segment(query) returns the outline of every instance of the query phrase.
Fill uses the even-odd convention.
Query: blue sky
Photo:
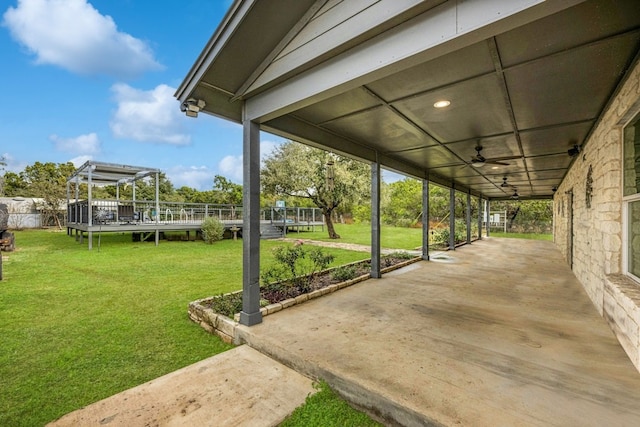
[[[0,118],[0,155],[5,156],[6,169],[18,172],[37,161],[57,163],[71,161],[78,165],[89,159],[106,162],[154,167],[164,170],[176,188],[185,185],[203,190],[211,188],[214,175],[219,174],[241,183],[242,171],[242,135],[241,126],[204,114],[193,120],[181,113],[173,94],[225,14],[232,0],[28,0],[12,1],[0,0],[0,55],[2,67]],[[283,139],[263,133],[262,145],[264,154]]]
[[[185,185],[202,190],[211,189],[214,175],[222,175],[238,183],[242,182],[242,131],[239,125],[204,114],[193,120],[182,113],[173,94],[224,16],[233,0],[0,0],[0,62],[2,66],[0,85],[3,101],[0,105],[0,153],[7,165],[6,170],[18,172],[37,161],[59,163],[71,161],[78,166],[88,160],[159,168],[165,172],[176,188]],[[261,148],[264,157],[283,139],[263,132]]]

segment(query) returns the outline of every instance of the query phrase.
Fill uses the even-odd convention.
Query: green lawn
[[[412,250],[421,247],[422,243],[422,228],[404,228],[389,226],[381,226],[381,244],[382,248]],[[335,224],[336,231],[341,237],[340,242],[369,245],[371,241],[371,228],[370,224]],[[317,227],[315,232],[289,232],[287,237],[327,241],[331,241],[325,228],[323,232]]]
[[[64,233],[40,231],[16,232],[17,251],[3,254],[4,279],[0,284],[0,379],[0,426],[40,426],[68,412],[228,349],[228,346],[187,319],[187,304],[193,300],[241,288],[242,241],[225,240],[209,246],[201,242],[161,242],[157,248],[153,243],[133,243],[130,235],[102,234],[100,250],[89,250]],[[333,266],[365,258],[368,254],[325,248],[336,256]],[[263,267],[271,263],[271,250],[278,242],[262,241]]]

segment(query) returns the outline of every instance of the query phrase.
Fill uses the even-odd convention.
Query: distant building
[[[4,209],[2,209],[0,215],[6,216],[7,228],[11,230],[16,230],[28,228],[38,228],[42,227],[42,216],[40,210],[44,199],[40,198],[16,197],[0,197],[0,205],[6,205],[6,215]]]

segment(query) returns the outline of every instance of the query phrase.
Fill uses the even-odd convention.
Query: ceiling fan
[[[503,181],[500,185],[503,188],[509,187],[516,188],[513,185],[508,183],[507,180],[508,179],[507,176],[502,177]]]
[[[502,160],[507,160],[517,158],[517,156],[514,156],[502,158],[486,159],[481,153],[483,148],[480,144],[475,147],[476,152],[477,152],[475,156],[472,156],[471,161],[471,165],[475,167],[481,167],[487,164],[501,165],[506,166],[511,165],[502,161]]]

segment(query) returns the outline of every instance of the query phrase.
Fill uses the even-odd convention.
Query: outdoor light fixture
[[[185,113],[188,117],[197,117],[200,110],[205,107],[206,103],[202,100],[197,100],[193,98],[189,98],[188,100],[181,104],[181,111]]]
[[[572,148],[568,150],[568,154],[570,157],[574,157],[580,153],[581,151],[581,147],[577,144],[572,147]]]
[[[436,102],[432,105],[436,108],[443,108],[448,107],[451,103],[450,101],[446,100],[441,100]]]

